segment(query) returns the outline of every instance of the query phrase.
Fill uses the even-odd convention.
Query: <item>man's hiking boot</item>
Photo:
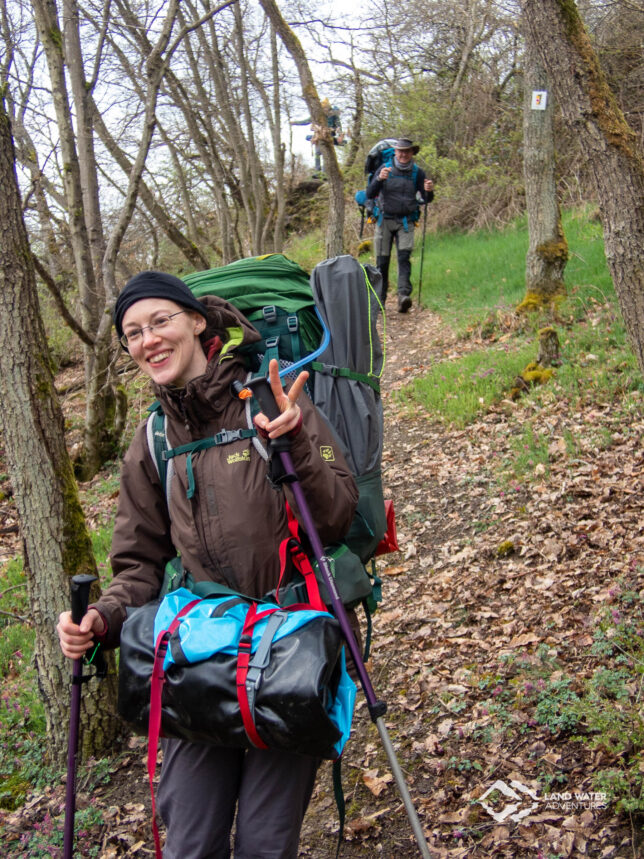
[[[410,309],[412,305],[412,301],[410,296],[406,295],[398,295],[398,313],[406,313]]]

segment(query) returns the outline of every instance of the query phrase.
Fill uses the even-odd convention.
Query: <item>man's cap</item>
[[[395,149],[406,150],[411,149],[414,155],[419,152],[420,146],[415,144],[408,138],[403,137],[396,140],[394,146]]]
[[[113,310],[113,319],[119,340],[123,334],[122,323],[124,315],[128,308],[138,301],[147,298],[160,298],[170,300],[179,305],[188,308],[201,314],[207,319],[207,310],[204,304],[197,299],[183,281],[174,275],[150,270],[141,272],[130,279],[119,294]]]

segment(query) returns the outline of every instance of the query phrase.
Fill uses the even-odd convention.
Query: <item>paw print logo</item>
[[[333,448],[330,446],[320,446],[320,454],[323,460],[327,462],[331,462],[335,461],[335,456]]]

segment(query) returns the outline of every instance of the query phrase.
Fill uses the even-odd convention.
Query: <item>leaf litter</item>
[[[409,417],[392,393],[446,355],[452,358],[475,346],[472,340],[460,342],[429,312],[415,309],[407,315],[387,314],[387,367],[382,385],[385,420],[383,475],[386,495],[395,501],[400,552],[379,558],[376,566],[383,580],[383,604],[374,617],[372,649],[367,667],[378,697],[387,702],[386,723],[433,857],[460,859],[466,857],[630,859],[642,855],[641,823],[608,807],[567,809],[546,802],[545,786],[590,797],[594,772],[611,762],[606,752],[592,749],[565,732],[536,723],[530,695],[517,693],[512,704],[493,713],[489,702],[502,697],[509,659],[537,664],[540,647],[558,657],[547,681],[588,676],[594,617],[611,602],[618,579],[640,591],[639,571],[644,563],[644,417],[637,413],[628,427],[616,423],[610,407],[588,401],[572,414],[568,402],[553,402],[538,418],[559,435],[550,443],[548,468],[537,464],[531,482],[500,489],[492,468],[507,455],[518,426],[506,402],[463,430],[447,429],[425,412]],[[347,814],[340,857],[414,858],[419,853],[379,736],[359,690],[352,736],[343,755],[342,771]],[[144,738],[133,737],[111,764],[108,782],[86,791],[95,761],[80,766],[77,807],[98,809],[102,817],[77,839],[78,855],[108,858],[153,855]],[[323,763],[303,826],[299,857],[335,858],[339,823],[329,762]],[[17,811],[0,813],[5,835],[18,837],[61,817],[64,806],[64,783],[33,796]],[[16,520],[10,497],[4,495],[0,512],[3,526],[12,529]],[[576,459],[567,455],[563,429],[576,433]],[[598,448],[591,430],[609,429],[612,443]],[[52,842],[51,857],[63,855]],[[36,855],[18,850],[16,857]]]

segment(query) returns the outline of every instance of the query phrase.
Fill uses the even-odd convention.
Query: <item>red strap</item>
[[[310,560],[299,545],[291,547],[291,555],[294,565],[304,577],[306,585],[309,603],[312,608],[318,611],[325,612],[327,611],[326,607],[321,598],[318,583],[313,570]]]
[[[258,734],[250,708],[246,686],[246,681],[251,653],[252,637],[253,628],[259,619],[278,610],[270,609],[257,615],[257,603],[252,603],[248,610],[238,648],[238,654],[236,680],[238,701],[245,730],[250,741],[256,748],[267,749],[268,747]]]
[[[287,501],[285,501],[286,512],[287,514],[288,526],[291,533],[292,537],[299,541],[299,524],[294,514],[292,509]]]
[[[176,616],[167,629],[160,632],[155,645],[155,653],[151,681],[148,739],[148,746],[147,765],[151,798],[151,813],[156,859],[162,859],[162,853],[156,815],[156,805],[154,789],[154,778],[156,770],[159,738],[161,734],[162,706],[162,691],[165,680],[164,669],[164,663],[168,642],[171,635],[179,626],[182,618],[201,600],[195,599],[186,605]]]
[[[319,592],[319,587],[310,560],[303,550],[300,541],[299,525],[290,506],[286,501],[286,510],[289,530],[292,538],[285,538],[280,545],[279,549],[280,565],[280,574],[276,591],[277,600],[279,603],[279,592],[284,576],[286,565],[286,552],[290,551],[293,564],[304,577],[310,606],[319,611],[327,611]]]

